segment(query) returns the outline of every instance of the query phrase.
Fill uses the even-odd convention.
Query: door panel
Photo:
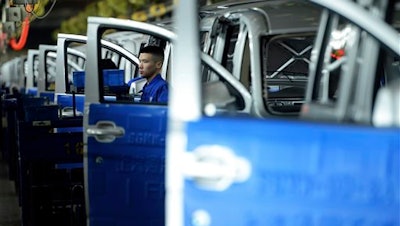
[[[125,84],[107,87],[103,79],[104,55],[100,48],[103,32],[111,32],[115,30],[119,32],[130,31],[141,34],[146,34],[169,43],[175,37],[172,32],[156,25],[129,20],[112,18],[88,17],[87,44],[87,67],[85,73],[85,106],[84,110],[85,146],[85,170],[88,222],[90,226],[127,225],[146,225],[159,226],[164,225],[165,219],[164,215],[165,178],[164,174],[165,156],[165,145],[167,110],[167,105],[139,103],[123,98],[119,99],[117,93],[110,92],[112,88],[126,88]],[[128,64],[139,65],[137,58],[126,45],[122,49],[112,48],[112,54],[108,54],[107,60],[132,55],[126,58]],[[149,44],[131,37],[133,42],[137,42],[138,46]],[[122,34],[110,33],[118,36]],[[125,68],[126,64],[119,67]],[[165,55],[166,60],[170,56]],[[116,76],[120,78],[126,76]]]
[[[186,132],[188,140],[187,147],[190,154],[199,157],[197,163],[208,167],[213,164],[230,166],[226,159],[218,161],[214,158],[200,153],[206,149],[213,149],[214,153],[220,149],[230,150],[235,155],[249,163],[249,177],[244,181],[231,182],[228,173],[225,177],[210,178],[205,167],[195,176],[185,167],[184,198],[185,225],[193,225],[192,222],[204,222],[208,220],[215,225],[352,225],[363,222],[367,225],[399,225],[400,198],[400,169],[399,160],[400,140],[397,129],[378,130],[367,127],[317,124],[290,121],[222,118],[204,118],[196,122],[188,123]],[[225,179],[225,185],[232,184],[224,189],[220,187],[216,189],[212,184],[221,183]],[[214,175],[220,175],[218,171],[214,171]],[[236,173],[242,169],[236,168]]]
[[[165,150],[166,116],[167,106],[145,105],[99,104],[90,104],[89,125],[95,125],[99,122],[112,122],[124,131],[123,135],[107,142],[102,142],[101,136],[96,137],[91,136],[87,139],[90,150],[87,157],[88,161],[88,179],[90,199],[89,200],[91,225],[132,225],[132,221],[136,225],[164,225],[164,172]],[[96,126],[89,127],[94,129]]]

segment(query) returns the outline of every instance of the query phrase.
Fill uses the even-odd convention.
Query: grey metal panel
[[[250,0],[252,1],[246,0],[226,0],[228,1],[224,1],[217,3],[209,5],[207,5],[201,8],[201,12],[208,12],[212,13],[216,11],[225,9],[239,6],[244,5],[246,5],[259,2],[265,2],[265,0]]]
[[[218,18],[223,18],[225,21],[238,24],[241,28],[236,45],[233,60],[233,75],[239,79],[242,65],[241,62],[243,55],[243,47],[246,36],[249,38],[250,54],[251,60],[251,75],[252,83],[251,92],[253,97],[252,114],[260,117],[264,117],[269,115],[264,104],[262,83],[263,85],[262,74],[260,67],[262,60],[260,56],[261,43],[260,42],[261,37],[269,35],[288,34],[311,32],[316,32],[320,18],[321,9],[314,7],[309,3],[303,1],[290,0],[286,1],[241,2],[225,4],[217,4],[213,10],[209,7],[205,9],[210,10],[208,15],[205,15],[201,21],[203,28],[211,27],[212,23],[218,23]],[[218,36],[212,55],[218,61],[222,60],[222,56],[225,46],[224,33],[212,31]],[[220,22],[219,26],[212,26],[217,27],[223,26],[225,22]],[[248,31],[248,34],[243,33]]]
[[[264,7],[252,8],[256,10],[264,12],[268,19],[269,29],[268,33],[274,34],[285,33],[286,31],[295,32],[293,31],[301,32],[310,31],[314,31],[318,25],[320,17],[321,10],[308,3],[304,1],[283,1],[279,4],[267,4],[266,3]]]
[[[375,74],[379,50],[378,39],[385,46],[398,56],[400,53],[400,35],[395,29],[381,19],[383,12],[376,8],[372,7],[373,11],[368,11],[351,1],[338,1],[334,3],[322,0],[314,2],[330,9],[335,15],[324,12],[323,18],[314,50],[313,49],[312,63],[310,69],[310,79],[308,87],[305,107],[303,109],[302,116],[309,119],[315,119],[342,122],[350,122],[364,124],[370,124],[371,122],[373,101],[374,97]],[[335,103],[329,103],[323,99],[319,102],[313,100],[318,85],[314,79],[320,74],[329,73],[329,64],[328,60],[331,49],[323,47],[329,39],[332,29],[336,29],[335,21],[338,21],[339,15],[346,18],[359,27],[353,29],[355,34],[354,39],[346,48],[346,54],[341,61],[345,61],[345,65],[341,71],[341,77],[338,91],[339,95]],[[332,23],[327,27],[325,27],[330,20]],[[323,89],[327,86],[321,86]]]
[[[255,115],[262,117],[267,115],[264,105],[263,100],[263,93],[262,84],[263,82],[261,66],[262,65],[261,60],[262,61],[260,53],[261,45],[260,41],[260,37],[265,34],[268,29],[265,19],[261,14],[256,14],[248,12],[244,12],[242,13],[238,13],[237,15],[240,19],[246,25],[248,32],[249,38],[251,69],[251,76],[252,84],[251,89],[252,97],[252,110]],[[263,21],[260,23],[252,23],[255,21]]]
[[[200,74],[200,63],[199,54],[200,56],[198,30],[197,5],[195,1],[180,1],[174,14],[174,18],[177,29],[177,35],[178,39],[174,42],[172,69],[172,73],[175,77],[176,82],[172,84],[174,87],[170,92],[168,120],[168,132],[166,144],[166,194],[165,201],[166,217],[165,226],[179,226],[183,225],[183,177],[181,170],[181,157],[185,149],[185,143],[186,135],[183,133],[184,129],[184,122],[198,119],[201,115],[201,92],[200,85],[201,81]]]
[[[28,50],[27,59],[27,66],[26,85],[26,90],[27,90],[34,87],[33,81],[34,79],[34,69],[35,59],[38,55],[39,54],[39,50],[37,49],[30,49]]]
[[[55,45],[48,45],[42,44],[40,45],[39,46],[39,66],[38,70],[39,72],[37,82],[37,88],[38,90],[37,95],[38,95],[42,92],[46,91],[46,74],[45,76],[46,70],[46,64],[47,66],[46,57],[47,59],[46,54],[51,51],[57,52],[57,46]]]
[[[208,11],[210,15],[229,13],[243,12],[248,11],[257,11],[263,14],[268,21],[268,28],[267,32],[273,34],[284,33],[289,27],[291,31],[298,28],[298,32],[311,31],[316,30],[313,28],[318,26],[320,14],[321,10],[306,1],[292,0],[287,0],[281,1],[253,1],[247,2],[243,1],[236,4],[226,4],[222,6],[217,5],[212,11],[210,7],[205,7],[200,10],[204,13]]]
[[[25,87],[25,80],[26,74],[25,65],[27,60],[27,56],[25,54],[24,56],[18,57],[18,62],[17,71],[19,78],[18,84],[20,88],[23,87]]]
[[[78,40],[86,40],[86,36],[71,35],[67,34],[60,34],[62,33],[58,34],[57,45],[57,52],[59,52],[57,59],[56,78],[56,85],[55,90],[56,94],[59,93],[64,93],[66,92],[65,79],[65,73],[67,73],[67,69],[65,65],[67,58],[66,60],[66,55],[64,54],[63,53],[67,47],[66,42],[67,44],[67,40],[76,38]],[[82,57],[83,57],[87,56],[82,53]],[[54,96],[57,97],[57,95]]]
[[[310,0],[310,1],[327,8],[350,20],[379,40],[385,45],[398,55],[400,55],[400,34],[389,25],[384,22],[377,16],[372,14],[366,13],[366,11],[359,7],[354,2],[345,0],[337,0],[333,1],[327,0]]]
[[[251,104],[251,95],[250,93],[237,78],[236,78],[220,64],[217,62],[210,56],[204,53],[201,53],[201,60],[218,72],[218,74],[238,91],[243,98],[245,103],[245,108],[240,112],[244,112],[248,113],[250,112]]]

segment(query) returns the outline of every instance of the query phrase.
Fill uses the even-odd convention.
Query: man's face
[[[141,53],[139,56],[140,63],[139,66],[139,73],[145,78],[150,78],[155,75],[159,73],[160,69],[161,69],[162,63],[153,57],[153,55],[149,53]]]

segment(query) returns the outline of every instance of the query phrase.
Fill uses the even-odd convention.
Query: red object
[[[345,53],[343,49],[337,49],[339,50],[335,50],[332,54],[331,52],[331,57],[337,59],[339,59],[344,56]]]
[[[23,49],[26,43],[29,31],[29,24],[30,26],[29,16],[27,16],[24,21],[22,25],[22,28],[21,35],[18,41],[14,38],[10,39],[10,41],[9,43],[12,49],[18,51]]]

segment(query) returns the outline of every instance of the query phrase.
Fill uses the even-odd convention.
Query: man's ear
[[[162,68],[163,64],[163,62],[161,61],[157,61],[156,63],[156,67],[160,69]]]

